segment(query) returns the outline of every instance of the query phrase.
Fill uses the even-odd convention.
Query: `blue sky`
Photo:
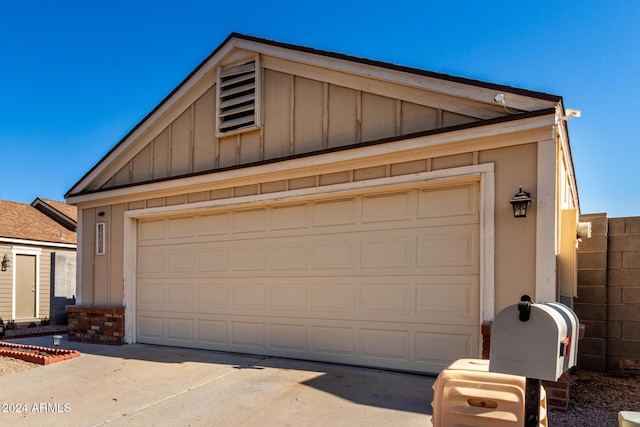
[[[326,1],[314,3],[301,1],[239,2],[200,1],[75,1],[25,0],[0,3],[0,199],[31,203],[37,196],[62,200],[63,194],[233,31],[274,40],[563,96],[566,108],[582,109],[582,117],[568,122],[582,213],[608,212],[609,217],[640,216],[640,198],[637,194],[640,175],[640,138],[634,127],[640,120],[640,1],[628,0],[450,2]]]

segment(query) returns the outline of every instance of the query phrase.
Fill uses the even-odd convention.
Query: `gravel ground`
[[[17,359],[10,357],[0,356],[0,376],[2,376],[33,368],[37,367],[41,365]]]
[[[66,326],[52,325],[47,326],[41,326],[30,328],[21,328],[13,330],[6,330],[3,339],[8,339],[25,336],[39,334],[47,334],[66,333],[67,328]],[[10,357],[0,356],[0,376],[6,375],[33,368],[38,367],[43,365],[37,364]]]
[[[549,416],[549,426],[554,427],[576,426],[583,427],[618,427],[618,411],[633,411],[640,412],[640,376],[615,376],[587,371],[575,370],[571,376],[570,403],[568,412],[552,412]]]

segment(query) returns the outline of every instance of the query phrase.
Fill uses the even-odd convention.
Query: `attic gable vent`
[[[217,130],[219,135],[226,135],[258,127],[256,102],[258,90],[257,67],[257,58],[249,62],[229,67],[220,67],[218,75],[218,87]]]

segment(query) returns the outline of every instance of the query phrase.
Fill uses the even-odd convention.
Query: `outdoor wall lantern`
[[[513,208],[514,218],[526,217],[528,208],[531,204],[532,200],[530,197],[530,193],[523,191],[522,187],[520,187],[518,192],[510,201]]]
[[[9,259],[6,253],[5,253],[3,257],[1,263],[0,261],[1,267],[1,271],[7,271],[8,265],[9,267]]]
[[[56,349],[56,356],[58,353],[58,347],[60,346],[62,337],[61,335],[54,335],[53,337],[55,349]]]

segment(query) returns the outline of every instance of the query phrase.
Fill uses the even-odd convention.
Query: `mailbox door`
[[[556,381],[564,371],[564,357],[560,355],[562,342],[567,336],[567,323],[557,309],[541,304],[532,304],[529,320],[525,321],[519,320],[519,313],[517,304],[506,308],[497,315],[492,326],[490,360],[489,371],[522,376],[530,378]]]

